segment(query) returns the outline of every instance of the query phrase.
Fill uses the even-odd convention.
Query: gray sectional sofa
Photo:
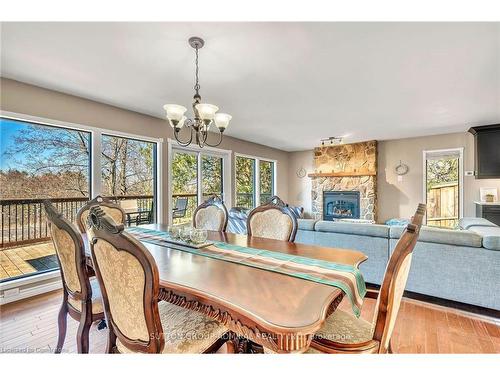
[[[500,227],[484,219],[476,218],[465,218],[460,220],[460,230],[451,230],[428,227],[422,227],[419,239],[414,251],[412,264],[406,290],[431,296],[493,309],[500,310]],[[299,219],[299,227],[296,238],[296,242],[332,247],[338,247],[359,250],[365,253],[369,259],[360,266],[366,282],[380,285],[384,274],[386,265],[404,228],[399,226],[323,221],[317,221],[310,219]]]

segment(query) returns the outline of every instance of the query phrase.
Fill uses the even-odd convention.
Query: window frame
[[[162,223],[163,201],[163,186],[162,177],[163,151],[164,143],[162,138],[156,138],[91,126],[30,115],[8,111],[0,110],[0,117],[3,118],[53,127],[86,132],[90,133],[91,146],[90,157],[90,171],[89,175],[90,183],[89,199],[92,199],[101,194],[101,138],[103,134],[156,143],[156,158],[155,162],[156,186],[156,199],[157,203],[155,213],[158,223]],[[0,305],[36,295],[60,288],[60,270],[54,270],[7,281],[0,283],[0,290],[4,293],[0,298]],[[17,289],[16,293],[13,292],[6,296],[5,291]]]
[[[278,161],[274,159],[256,156],[240,153],[234,152],[234,172],[233,176],[234,184],[234,195],[236,200],[237,195],[236,172],[237,174],[236,165],[236,158],[239,157],[255,160],[255,166],[254,189],[255,192],[254,197],[254,206],[252,209],[260,206],[260,161],[271,162],[274,164],[272,169],[273,173],[273,190],[271,195],[278,195],[277,182],[277,171]]]
[[[423,156],[422,161],[423,188],[422,193],[423,191],[422,201],[427,205],[427,165],[428,155],[451,154],[455,153],[458,154],[459,160],[459,174],[458,178],[459,190],[459,219],[463,218],[464,212],[464,147],[459,147],[457,148],[440,149],[432,150],[423,150],[422,155]],[[424,218],[424,224],[427,224],[427,212]]]
[[[167,141],[168,167],[167,187],[168,215],[168,224],[173,223],[172,212],[173,203],[172,192],[172,165],[173,155],[175,151],[193,153],[197,155],[197,194],[198,204],[203,203],[202,173],[201,168],[201,159],[202,155],[206,155],[211,156],[223,158],[222,169],[222,174],[223,184],[222,182],[223,199],[225,204],[228,208],[232,207],[232,195],[231,180],[232,172],[231,158],[233,151],[229,150],[206,146],[202,148],[192,144],[188,146],[180,146],[173,138],[168,138]]]

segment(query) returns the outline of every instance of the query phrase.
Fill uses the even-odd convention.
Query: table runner
[[[174,247],[181,251],[248,266],[307,280],[339,288],[347,295],[351,303],[354,314],[359,317],[363,299],[366,293],[366,287],[363,277],[358,268],[348,265],[272,251],[239,246],[215,241],[213,245],[198,249],[185,246],[172,244],[168,233],[140,227],[129,227],[126,231],[139,240],[163,246]]]

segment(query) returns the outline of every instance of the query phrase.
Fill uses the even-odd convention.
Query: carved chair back
[[[56,210],[50,201],[43,201],[44,206],[48,222],[49,231],[56,251],[57,258],[59,263],[65,298],[69,297],[80,301],[90,302],[92,298],[92,290],[90,284],[88,272],[86,264],[85,249],[82,237],[75,226]]]
[[[298,225],[296,217],[288,206],[278,197],[274,195],[269,202],[256,208],[249,213],[247,221],[247,231],[249,236],[268,238],[293,242],[296,234]]]
[[[221,198],[215,195],[214,195],[197,207],[193,216],[193,226],[198,229],[204,229],[214,231],[225,232],[228,224],[228,212]]]
[[[111,199],[100,196],[98,196],[88,202],[78,211],[77,216],[77,224],[79,229],[81,233],[85,233],[88,228],[88,218],[91,207],[95,206],[99,206],[117,223],[125,223],[125,219],[126,215],[124,210],[120,205],[115,203]]]
[[[158,307],[159,285],[159,274],[155,261],[149,252],[140,242],[124,231],[124,224],[116,223],[100,206],[94,206],[90,209],[88,234],[90,242],[92,259],[102,293],[105,313],[109,326],[113,333],[111,340],[115,341],[107,344],[110,348],[114,348],[117,339],[128,349],[133,352],[160,353],[163,349],[165,342]]]
[[[412,253],[418,239],[419,233],[426,208],[425,204],[419,204],[417,210],[410,223],[407,226],[397,243],[394,251],[388,262],[376,305],[374,320],[374,330],[373,339],[379,341],[379,353],[386,353],[389,349],[390,341],[396,321],[409,273],[412,257]]]

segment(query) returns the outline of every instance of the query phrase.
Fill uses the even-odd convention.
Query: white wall
[[[308,173],[312,173],[314,169],[313,159],[314,155],[314,151],[302,151],[300,152],[291,152],[289,155],[289,162],[288,181],[289,185],[288,192],[288,196],[289,204],[304,207],[304,210],[306,217],[310,217],[312,213],[312,206],[311,191],[312,187],[311,180],[307,175]],[[301,169],[299,168],[304,168],[306,171],[306,176],[301,178],[297,176],[297,172]]]

